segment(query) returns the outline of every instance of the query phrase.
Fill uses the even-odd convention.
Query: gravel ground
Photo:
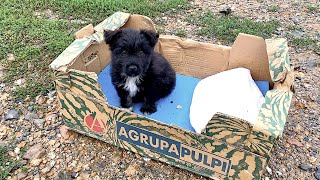
[[[0,144],[11,147],[10,156],[20,161],[26,168],[20,168],[13,170],[9,179],[126,179],[205,179],[205,178],[184,170],[167,165],[118,148],[99,141],[67,130],[62,124],[62,120],[58,112],[58,106],[55,92],[50,92],[44,95],[39,95],[34,102],[24,104],[12,98],[9,94],[13,88],[25,85],[21,79],[12,84],[0,83]],[[284,132],[269,163],[263,179],[316,179],[316,173],[320,179],[320,56],[312,51],[290,46],[290,54],[292,65],[297,73],[297,77],[295,81],[295,93]],[[301,34],[320,39],[320,13],[310,13],[305,7],[309,4],[319,4],[319,1],[249,1],[245,2],[239,1],[228,4],[223,1],[216,2],[200,0],[194,0],[190,9],[179,13],[173,17],[167,14],[155,19],[156,24],[167,34],[176,34],[178,29],[183,29],[186,33],[185,37],[207,42],[220,43],[216,40],[197,36],[196,32],[199,27],[187,23],[185,15],[203,11],[208,9],[217,13],[223,6],[228,5],[234,8],[234,14],[260,21],[276,19],[281,23],[276,36],[284,37],[288,33],[293,33],[293,37]],[[298,25],[303,28],[297,32],[288,28],[294,25]],[[281,7],[277,12],[268,11],[268,7],[275,6]],[[13,59],[14,55],[9,54],[8,59]],[[2,69],[0,64],[0,82]]]

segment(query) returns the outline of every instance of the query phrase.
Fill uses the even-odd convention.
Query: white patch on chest
[[[139,91],[139,87],[138,89],[137,84],[141,83],[140,82],[140,77],[138,76],[134,77],[127,77],[126,81],[124,85],[124,90],[125,88],[128,92],[129,90],[129,95],[132,97],[134,97],[137,93]]]

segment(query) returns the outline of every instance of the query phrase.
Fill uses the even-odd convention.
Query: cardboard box
[[[120,28],[150,29],[155,31],[154,24],[148,17],[117,12],[95,27],[90,24],[75,34],[77,39],[54,60],[50,66],[55,72],[55,83],[64,123],[72,130],[140,154],[193,172],[207,177],[219,179],[260,179],[264,171],[273,149],[275,143],[283,131],[292,97],[293,76],[290,66],[287,43],[285,39],[269,39],[265,40],[259,37],[245,34],[239,34],[232,47],[223,46],[189,40],[183,40],[175,36],[161,35],[155,50],[165,56],[173,66],[177,73],[200,78],[204,78],[219,72],[238,67],[244,67],[250,69],[254,80],[268,80],[272,88],[265,96],[266,100],[262,107],[256,124],[252,125],[240,119],[219,113],[214,115],[203,132],[199,134],[153,120],[109,105],[97,79],[98,75],[110,62],[110,52],[103,39],[103,29],[114,30]]]

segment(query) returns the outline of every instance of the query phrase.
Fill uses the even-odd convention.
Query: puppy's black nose
[[[126,73],[128,76],[132,76],[133,77],[138,75],[139,73],[139,69],[137,65],[130,65],[129,66],[128,65],[126,69]]]
[[[130,65],[128,68],[129,71],[132,72],[136,72],[138,68],[136,65]]]

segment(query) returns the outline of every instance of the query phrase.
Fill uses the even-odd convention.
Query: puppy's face
[[[112,52],[112,63],[116,68],[121,69],[121,75],[132,77],[140,76],[142,74],[148,69],[151,59],[152,52],[154,51],[154,47],[158,39],[159,35],[153,32],[145,30],[138,31],[130,29],[123,29],[125,30],[109,31],[104,31],[105,42],[109,45]]]

